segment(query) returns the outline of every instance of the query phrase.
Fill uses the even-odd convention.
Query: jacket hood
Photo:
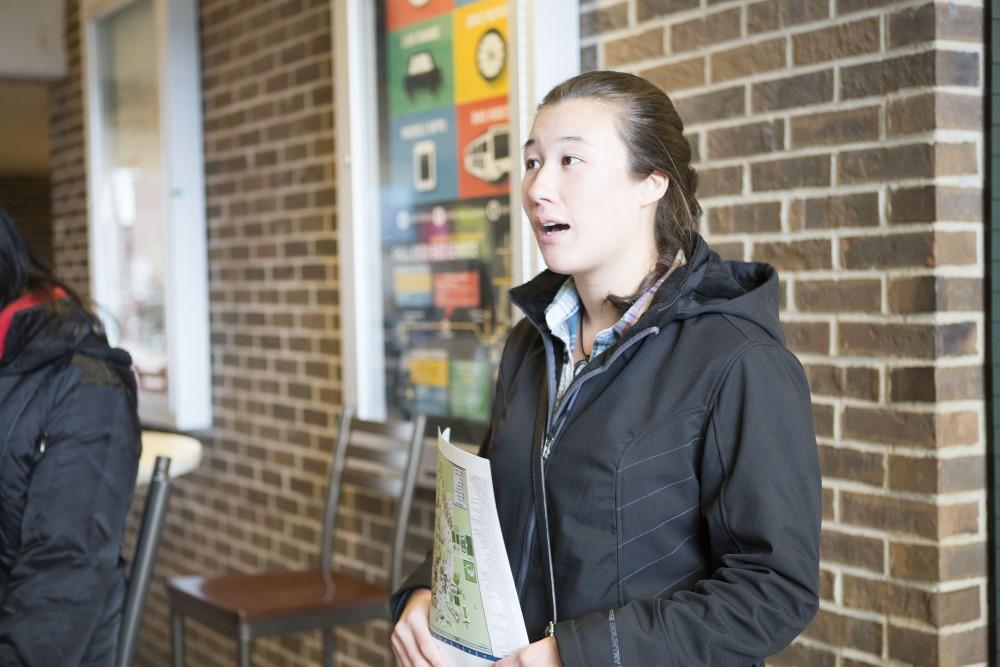
[[[633,330],[640,330],[646,326],[661,326],[672,320],[684,320],[707,314],[724,314],[753,322],[762,328],[775,340],[783,344],[784,338],[778,314],[779,291],[778,274],[770,265],[757,262],[723,261],[699,234],[695,233],[692,256],[665,281],[656,294],[646,314],[639,321]],[[511,290],[511,299],[537,327],[547,332],[544,313],[567,276],[546,270],[528,282]]]
[[[64,309],[57,312],[43,305],[35,306],[18,312],[14,315],[6,337],[3,356],[0,360],[0,376],[25,374],[54,361],[80,353],[104,361],[130,387],[135,388],[135,379],[131,369],[131,357],[125,350],[109,347],[104,335],[96,330],[86,314],[67,298],[64,302]]]

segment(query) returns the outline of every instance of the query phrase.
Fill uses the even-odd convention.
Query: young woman
[[[115,658],[125,585],[120,556],[140,451],[140,426],[136,411],[136,389],[128,353],[109,347],[97,320],[76,295],[31,254],[11,220],[0,209],[0,666],[110,666]]]
[[[617,72],[590,72],[561,83],[543,101],[524,149],[523,205],[549,270],[510,293],[526,316],[511,332],[500,366],[490,431],[481,451],[491,462],[504,538],[532,644],[498,665],[756,665],[789,644],[812,618],[817,608],[821,484],[807,383],[799,363],[786,348],[778,318],[778,277],[767,264],[723,262],[694,230],[701,210],[695,198],[696,180],[682,122],[667,95],[641,78]],[[393,647],[403,667],[444,664],[428,629],[430,568],[425,563],[394,597]]]

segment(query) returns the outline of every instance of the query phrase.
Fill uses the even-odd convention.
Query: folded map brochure
[[[528,638],[498,519],[489,461],[451,445],[448,429],[438,435],[437,485],[433,555],[431,629],[450,665],[457,667],[488,665],[528,645]]]

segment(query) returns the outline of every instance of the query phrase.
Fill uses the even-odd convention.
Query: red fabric
[[[64,297],[67,293],[59,287],[47,292],[41,291],[33,292],[23,295],[6,306],[0,313],[0,359],[4,357],[6,338],[14,316],[19,312],[46,302],[50,300]]]

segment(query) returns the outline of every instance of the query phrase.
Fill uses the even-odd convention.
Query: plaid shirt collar
[[[553,335],[563,342],[565,353],[558,393],[560,397],[574,377],[573,353],[580,328],[581,302],[572,277],[568,277],[558,291],[545,311],[546,324]],[[590,356],[592,360],[609,348],[629,330],[647,310],[656,292],[674,269],[687,263],[682,250],[675,259],[669,270],[643,293],[612,327],[603,330],[596,335]]]

